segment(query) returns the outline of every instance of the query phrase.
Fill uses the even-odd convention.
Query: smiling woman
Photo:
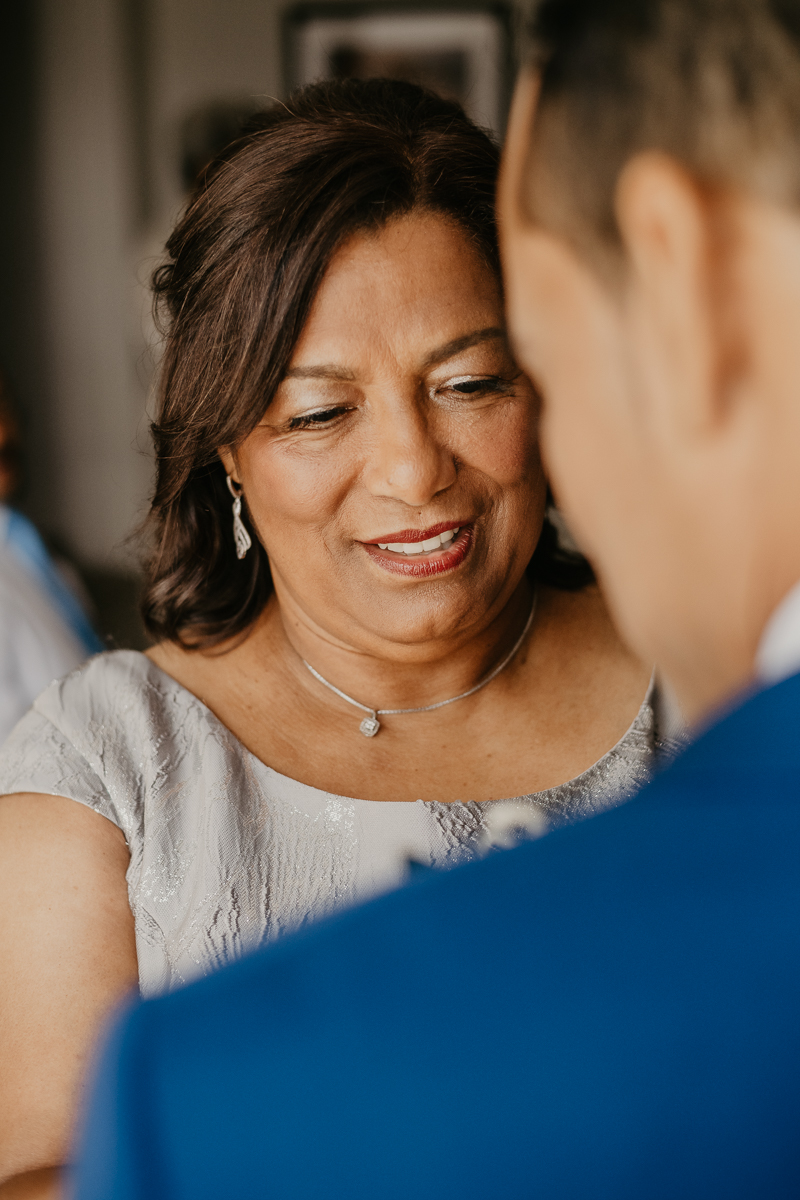
[[[146,653],[106,653],[43,694],[0,754],[0,852],[2,1057],[0,1171],[44,1181],[43,1167],[63,1160],[82,1062],[101,1016],[128,985],[152,994],[214,969],[265,940],[404,880],[410,862],[454,866],[491,842],[493,824],[534,827],[577,819],[623,801],[645,780],[665,734],[649,672],[620,646],[586,564],[561,552],[545,516],[549,493],[538,451],[538,396],[508,350],[493,212],[498,150],[455,106],[410,85],[374,80],[314,86],[258,120],[206,177],[171,240],[155,286],[168,326],[155,437],[157,469],[144,616],[157,643]]]

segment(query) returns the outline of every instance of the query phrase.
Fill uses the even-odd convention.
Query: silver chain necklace
[[[456,696],[425,706],[396,709],[375,709],[361,703],[345,693],[327,680],[304,659],[300,659],[313,677],[342,699],[369,714],[360,722],[359,730],[366,738],[372,738],[380,731],[381,724],[377,717],[387,715],[403,715],[432,711],[473,695],[494,680],[512,660],[520,648],[531,626],[535,613],[537,597],[535,592],[531,608],[522,632],[512,648],[499,664],[483,679],[470,689]]]

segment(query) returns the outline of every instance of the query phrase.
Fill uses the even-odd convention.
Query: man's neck
[[[767,617],[753,633],[752,638],[731,640],[726,645],[710,643],[710,652],[689,661],[685,656],[679,669],[666,672],[685,718],[691,726],[703,726],[717,712],[736,702],[736,698],[759,686],[772,685],[800,671],[800,580],[784,592],[779,601],[767,610]]]

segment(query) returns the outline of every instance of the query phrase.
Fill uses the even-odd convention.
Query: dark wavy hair
[[[264,607],[272,588],[268,557],[256,537],[244,561],[237,558],[232,534],[231,501],[217,448],[240,444],[260,421],[285,372],[328,264],[343,240],[359,230],[379,229],[394,217],[418,210],[440,213],[458,222],[499,277],[500,270],[494,211],[499,152],[489,135],[471,122],[458,105],[411,84],[388,80],[348,81],[315,84],[294,94],[287,103],[260,114],[207,170],[167,246],[168,260],[154,274],[154,292],[166,339],[153,432],[157,471],[155,491],[147,524],[151,539],[142,605],[145,626],[154,638],[175,640],[187,647],[210,647],[247,630]],[[584,561],[559,551],[554,529],[547,525],[530,568],[546,581],[580,587],[591,575]]]

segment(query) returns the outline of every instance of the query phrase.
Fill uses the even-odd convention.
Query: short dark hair
[[[167,328],[154,431],[157,483],[148,521],[152,547],[147,565],[142,610],[148,632],[190,647],[211,646],[245,631],[261,612],[272,588],[267,554],[256,538],[244,561],[237,559],[231,528],[231,501],[217,448],[238,445],[260,421],[285,373],[319,285],[337,247],[355,231],[381,228],[390,219],[419,210],[440,213],[458,223],[499,278],[500,271],[494,210],[499,151],[490,136],[467,118],[460,106],[412,84],[385,80],[350,80],[306,86],[283,104],[259,115],[207,171],[167,246],[168,260],[154,274],[154,291]],[[546,552],[547,538],[542,542],[543,574],[562,568],[567,581],[575,564]]]
[[[800,0],[541,0],[530,23],[531,61],[540,73],[541,88],[526,181],[526,204],[532,217],[570,239],[591,256],[619,255],[620,243],[614,208],[616,182],[624,165],[637,151],[660,150],[680,160],[702,184],[741,187],[787,204],[800,199]]]

